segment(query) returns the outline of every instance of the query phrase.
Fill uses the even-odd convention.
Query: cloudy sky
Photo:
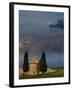
[[[62,22],[64,19],[64,13],[58,12],[46,12],[42,11],[44,12],[40,11],[28,11],[20,10],[19,13],[19,36],[20,44],[19,42],[20,48],[20,49],[25,50],[29,50],[29,51],[31,50],[40,51],[38,50],[42,51],[40,50],[44,51],[42,50],[53,52],[63,52],[64,44],[64,32],[63,28],[57,27],[48,27],[51,25],[56,25],[60,24],[58,23],[61,19]]]

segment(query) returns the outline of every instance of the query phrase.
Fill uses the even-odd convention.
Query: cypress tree
[[[23,69],[24,72],[27,72],[28,70],[28,54],[29,53],[25,52],[24,57]]]
[[[39,62],[39,69],[43,74],[45,74],[43,73],[47,71],[47,67],[46,58],[45,52],[43,52],[41,58]]]

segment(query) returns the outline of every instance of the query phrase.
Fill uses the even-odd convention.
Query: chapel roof
[[[33,64],[34,63],[38,63],[38,60],[34,58],[32,58],[32,59],[29,63]]]

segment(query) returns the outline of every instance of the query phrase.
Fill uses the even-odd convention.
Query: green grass
[[[64,70],[62,69],[58,69],[54,72],[51,72],[42,74],[32,75],[27,74],[21,75],[20,74],[19,79],[26,79],[39,78],[47,78],[60,77],[64,77]]]

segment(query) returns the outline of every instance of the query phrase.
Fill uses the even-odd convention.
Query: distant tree
[[[45,73],[47,71],[47,67],[46,58],[45,52],[43,52],[40,60],[39,61],[39,69],[44,75],[44,71]]]
[[[24,57],[23,69],[24,72],[27,72],[28,70],[28,54],[29,53],[25,52]]]

